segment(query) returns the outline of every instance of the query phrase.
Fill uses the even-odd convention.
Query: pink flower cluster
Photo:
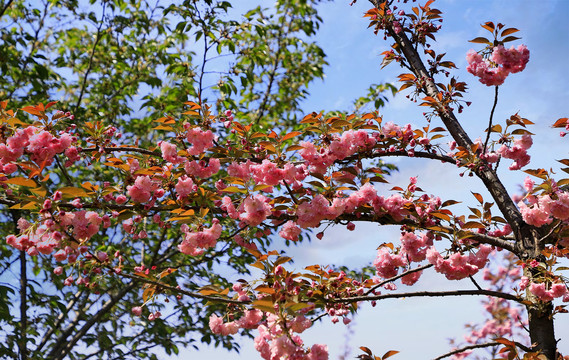
[[[196,161],[196,160],[190,162],[186,162],[184,167],[187,174],[193,176],[204,179],[208,178],[212,176],[217,173],[220,169],[220,160],[216,158],[210,158],[206,166],[205,160]]]
[[[297,241],[299,236],[301,232],[301,230],[295,223],[295,222],[288,220],[285,224],[281,229],[278,234],[285,239],[292,241]]]
[[[263,312],[254,308],[253,310],[246,310],[243,315],[240,319],[236,321],[232,321],[224,323],[222,318],[214,314],[210,316],[209,324],[210,328],[214,334],[219,334],[224,336],[236,334],[239,328],[250,329],[257,328],[263,317]]]
[[[143,203],[149,201],[152,196],[160,187],[158,183],[154,181],[148,176],[138,176],[135,181],[134,185],[127,186],[127,193],[131,198],[135,202]]]
[[[488,86],[502,85],[505,80],[510,73],[516,73],[524,70],[526,65],[529,60],[529,51],[525,45],[520,45],[516,48],[505,49],[502,45],[493,48],[491,60],[485,59],[479,54],[473,50],[468,51],[466,58],[468,63],[467,71],[478,77],[480,82]]]
[[[284,181],[293,188],[296,188],[301,186],[300,182],[306,178],[307,174],[305,165],[294,166],[293,164],[289,163],[285,164],[284,168],[279,168],[275,163],[265,159],[258,165],[248,165],[253,179],[257,185],[265,185],[274,186],[279,184]]]
[[[404,206],[410,202],[397,194],[393,195],[387,198],[377,195],[377,192],[373,185],[366,183],[359,189],[346,197],[335,197],[331,204],[323,195],[318,194],[310,201],[303,202],[298,205],[296,212],[298,225],[303,228],[317,227],[322,220],[332,220],[344,213],[351,213],[359,207],[367,204],[372,206],[377,216],[389,215],[397,221],[401,221],[408,212]]]
[[[332,140],[328,148],[323,147],[319,151],[313,143],[305,142],[299,144],[304,148],[299,152],[302,157],[310,167],[310,171],[322,174],[332,165],[334,161],[343,159],[354,154],[359,151],[370,149],[376,144],[377,140],[364,130],[350,130]]]
[[[519,328],[523,328],[523,322],[520,309],[511,305],[507,300],[497,298],[489,297],[484,302],[484,308],[491,317],[485,321],[483,325],[479,327],[471,325],[472,330],[470,334],[463,336],[468,344],[475,344],[484,343],[499,337],[511,338],[514,334],[514,329]],[[463,359],[464,355],[459,357],[453,357],[453,359]],[[520,337],[524,337],[522,333]]]
[[[178,195],[179,200],[180,199],[184,199],[189,195],[197,190],[197,185],[195,185],[192,179],[184,175],[179,178],[175,186],[175,190]]]
[[[258,194],[253,196],[248,196],[240,205],[238,211],[234,206],[231,199],[227,196],[223,197],[221,208],[233,219],[239,219],[250,226],[256,226],[262,223],[271,213],[271,206],[268,199],[262,195]]]
[[[505,158],[515,160],[509,167],[510,170],[519,170],[530,162],[530,157],[527,153],[527,150],[532,146],[533,142],[531,136],[526,134],[521,137],[522,138],[514,140],[514,144],[511,148],[503,144],[496,152]]]
[[[399,267],[405,266],[407,262],[406,262],[404,257],[400,254],[392,254],[388,247],[383,246],[378,249],[376,258],[373,263],[376,269],[377,273],[381,278],[386,279],[396,276],[399,270]]]
[[[187,149],[188,155],[199,155],[212,147],[213,147],[214,135],[211,130],[204,131],[197,127],[187,129],[186,140],[193,145]]]
[[[539,227],[551,223],[553,219],[556,219],[564,221],[569,219],[569,193],[559,190],[552,194],[546,194],[539,196],[530,195],[526,197],[527,201],[527,205],[524,201],[519,201],[518,206],[525,222],[531,225]]]
[[[525,290],[529,286],[529,291],[537,297],[542,301],[547,302],[551,301],[556,298],[564,297],[563,301],[569,301],[569,292],[566,285],[561,282],[557,282],[550,284],[544,282],[538,283],[530,283],[529,279],[525,275],[521,279],[519,284],[520,290]]]
[[[73,230],[73,237],[77,240],[82,240],[89,239],[97,233],[103,220],[96,212],[79,210],[75,212],[68,212],[60,216],[59,224],[63,226],[72,226]]]
[[[240,207],[240,213],[239,218],[246,223],[251,226],[256,226],[262,223],[271,213],[271,207],[268,203],[269,201],[264,195],[256,194],[258,195],[246,197]]]
[[[254,341],[255,348],[260,354],[263,359],[268,360],[294,359],[297,360],[328,360],[328,349],[326,345],[316,344],[312,346],[308,352],[303,349],[303,342],[300,336],[291,334],[287,336],[279,322],[278,316],[267,313],[267,323],[258,327],[259,334]],[[299,333],[311,326],[311,321],[301,315],[287,323],[287,327],[294,332]]]
[[[426,234],[419,236],[413,233],[403,233],[401,237],[401,246],[400,251],[396,254],[392,253],[387,246],[383,246],[378,249],[377,255],[373,265],[375,266],[378,276],[383,279],[388,279],[397,275],[400,267],[403,268],[407,266],[412,262],[419,262],[424,260],[427,255],[427,248],[433,244],[432,237]],[[422,273],[420,270],[406,275],[401,278],[402,283],[406,285],[412,285],[418,281]]]
[[[0,144],[0,171],[6,174],[13,173],[17,168],[14,162],[25,153],[29,153],[31,160],[39,165],[49,166],[53,161],[54,156],[65,151],[75,139],[69,133],[64,133],[58,138],[53,135],[49,132],[33,126],[30,126],[23,129],[19,129],[11,136],[6,139],[6,143]]]
[[[222,228],[218,219],[213,219],[211,227],[200,231],[194,232],[190,231],[190,228],[185,224],[181,225],[181,230],[184,234],[184,238],[181,244],[178,245],[179,251],[187,255],[195,256],[203,254],[204,249],[210,248],[215,246],[222,232]]]
[[[44,218],[38,227],[32,227],[26,220],[22,218],[18,221],[18,225],[21,235],[17,236],[13,235],[8,235],[6,239],[7,244],[19,250],[26,251],[29,255],[34,256],[40,254],[48,255],[59,249],[54,255],[56,261],[62,261],[69,257],[70,262],[74,262],[78,254],[73,247],[65,246],[63,240],[67,238],[66,233],[71,233],[76,244],[81,241],[86,240],[97,234],[104,219],[95,212],[81,210],[74,212],[59,212],[53,219],[49,213],[44,214]]]
[[[467,255],[463,255],[459,253],[455,253],[449,256],[448,259],[443,258],[439,252],[434,247],[430,247],[427,251],[427,258],[430,263],[434,265],[436,271],[445,275],[448,280],[459,280],[475,274],[486,265],[488,257],[492,250],[492,247],[487,245],[480,245],[477,252],[475,254],[471,253]]]
[[[169,143],[165,141],[163,141],[159,143],[159,144],[164,160],[173,164],[179,164],[184,162],[185,158],[178,155],[178,152],[177,147],[173,144]]]

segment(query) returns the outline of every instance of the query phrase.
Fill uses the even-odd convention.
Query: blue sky
[[[500,22],[521,30],[516,44],[525,43],[532,53],[525,72],[511,75],[500,89],[500,99],[495,116],[497,123],[517,112],[536,123],[530,130],[535,133],[530,168],[560,169],[555,160],[567,157],[569,137],[563,139],[558,136],[559,131],[549,127],[555,120],[569,115],[569,79],[567,65],[569,54],[569,1],[489,0],[466,1],[460,0],[438,0],[433,6],[443,11],[444,21],[435,50],[447,53],[446,57],[460,67],[452,74],[470,84],[466,99],[474,103],[458,118],[473,139],[483,135],[492,104],[493,89],[481,84],[465,71],[465,53],[472,48],[478,50],[480,45],[468,43],[468,39],[484,35],[480,24],[486,21]],[[347,341],[353,351],[347,358],[355,358],[359,346],[367,346],[380,355],[389,350],[402,351],[394,359],[426,359],[435,357],[449,350],[448,338],[462,338],[465,323],[480,321],[480,298],[390,300],[380,302],[376,308],[364,306],[350,328],[340,324],[332,325],[327,319],[305,332],[303,338],[306,344],[328,343],[331,359],[338,359]],[[353,99],[364,94],[371,83],[394,82],[401,71],[395,64],[380,70],[380,55],[389,45],[367,28],[367,21],[361,17],[370,6],[369,2],[362,0],[352,7],[344,0],[321,4],[320,13],[324,21],[317,39],[329,57],[325,81],[312,84],[310,99],[304,103],[305,112],[340,109],[349,110]],[[367,265],[373,261],[376,247],[383,242],[398,241],[397,227],[380,228],[373,224],[358,224],[354,233],[339,227],[327,231],[323,241],[314,240],[287,251],[296,258],[295,269],[314,263],[356,266]],[[392,185],[407,185],[409,176],[419,176],[419,184],[426,192],[438,195],[442,198],[472,201],[470,190],[481,192],[486,199],[486,192],[474,178],[459,178],[456,169],[430,162],[410,159],[393,159],[400,169],[390,180]],[[422,109],[411,103],[403,96],[397,96],[382,111],[385,120],[401,124],[423,125]],[[251,340],[243,337],[241,354],[228,353],[224,350],[204,348],[198,352],[188,350],[181,353],[179,359],[259,359]],[[438,274],[425,274],[419,287],[442,290],[462,286],[456,282],[450,283]],[[519,172],[511,172],[503,165],[499,175],[513,195],[525,176]],[[569,354],[569,322],[566,315],[557,320],[556,337],[561,338],[560,349]],[[270,6],[270,1],[262,1],[263,6]],[[467,282],[462,288],[471,286]],[[256,2],[248,0],[247,5]]]

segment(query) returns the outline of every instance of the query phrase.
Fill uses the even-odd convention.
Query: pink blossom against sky
[[[442,10],[444,19],[443,26],[437,37],[436,51],[445,52],[448,60],[454,61],[458,69],[451,73],[470,85],[465,98],[474,103],[458,117],[473,140],[483,135],[492,104],[493,88],[484,85],[466,71],[466,53],[471,49],[479,50],[481,45],[469,43],[469,39],[490,34],[479,26],[486,21],[500,22],[520,30],[516,35],[522,38],[511,45],[525,44],[532,54],[524,72],[509,75],[500,91],[500,100],[494,118],[498,123],[516,112],[536,123],[530,130],[535,133],[533,147],[527,151],[532,158],[530,166],[559,169],[555,160],[567,157],[569,138],[560,138],[558,131],[549,127],[556,119],[569,116],[569,77],[567,69],[569,54],[569,0],[529,0],[480,0],[474,1],[438,0],[432,6]],[[348,328],[340,322],[332,326],[328,318],[301,334],[306,344],[325,343],[329,345],[330,359],[338,359],[343,352],[347,340],[352,350],[346,358],[355,358],[359,346],[367,346],[380,355],[389,350],[401,351],[394,359],[426,359],[435,357],[450,350],[448,339],[452,337],[462,340],[465,323],[480,321],[483,308],[479,298],[461,298],[389,300],[381,302],[374,308],[365,304]],[[351,8],[348,0],[321,3],[319,10],[324,22],[318,35],[318,41],[328,56],[329,65],[324,82],[316,82],[309,88],[311,95],[304,105],[306,112],[325,110],[350,110],[352,100],[364,94],[371,83],[394,82],[402,70],[393,64],[380,71],[381,52],[389,48],[380,36],[374,36],[361,15],[372,6],[368,1],[360,0]],[[398,242],[400,234],[396,227],[379,228],[374,224],[358,224],[353,232],[339,226],[326,231],[323,240],[317,240],[314,232],[312,242],[293,247],[286,252],[297,261],[293,266],[298,270],[309,264],[330,264],[357,267],[371,264],[375,258],[378,245],[384,242]],[[418,176],[418,185],[428,193],[443,198],[470,201],[470,190],[480,192],[485,199],[490,197],[475,179],[458,177],[458,171],[451,166],[417,159],[392,159],[401,169],[390,180],[391,184],[377,189],[380,195],[394,185],[407,185],[411,176]],[[385,120],[403,125],[409,122],[416,126],[425,124],[421,109],[400,94],[381,110]],[[181,352],[179,359],[259,359],[251,339],[243,338],[241,354],[205,347],[198,352],[191,350]],[[417,290],[436,289],[471,288],[470,281],[449,282],[442,275],[426,271],[413,289]],[[508,171],[509,159],[501,166],[500,175],[513,195],[524,181],[525,173]],[[556,322],[556,337],[561,338],[560,351],[569,354],[569,321],[562,319]],[[239,7],[250,8],[261,1],[241,0]],[[466,208],[456,204],[453,212]],[[262,6],[270,6],[270,1],[262,1]]]

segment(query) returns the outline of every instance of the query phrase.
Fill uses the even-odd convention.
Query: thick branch
[[[376,152],[371,155],[365,155],[357,154],[338,161],[336,163],[343,164],[348,163],[348,162],[361,159],[361,158],[370,159],[395,156],[409,157],[422,158],[426,158],[436,160],[447,163],[456,164],[456,159],[449,156],[440,154],[423,151],[415,151],[412,157],[407,150],[401,150],[391,152],[389,151],[384,151]]]
[[[20,253],[20,321],[20,337],[18,343],[20,355],[20,360],[28,360],[27,341],[27,328],[28,324],[27,311],[28,306],[27,303],[27,288],[28,282],[27,278],[26,255],[25,251],[21,250]]]
[[[510,225],[517,239],[523,242],[522,248],[524,253],[521,257],[536,256],[537,245],[532,239],[535,239],[536,231],[523,222],[522,216],[495,172],[491,169],[485,169],[476,171],[477,176],[481,179]],[[439,91],[434,81],[430,76],[424,65],[420,56],[410,40],[404,31],[396,32],[392,24],[385,29],[388,33],[396,42],[416,77],[424,82],[424,86],[422,90],[424,94],[437,100]],[[468,149],[473,143],[451,110],[443,108],[438,108],[437,112],[442,121],[449,132],[458,145]],[[370,0],[374,6],[379,8],[380,0]]]

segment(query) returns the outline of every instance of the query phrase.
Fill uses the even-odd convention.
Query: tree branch
[[[45,333],[41,340],[39,346],[34,350],[39,353],[46,344],[51,336],[59,329],[65,318],[69,312],[73,307],[79,299],[83,293],[83,290],[79,290],[75,295],[68,303],[64,312],[60,313],[55,324]]]
[[[466,290],[444,291],[436,292],[428,291],[401,293],[393,293],[370,296],[358,296],[335,299],[326,299],[331,303],[350,303],[364,301],[381,300],[391,298],[425,297],[438,297],[461,296],[469,295],[478,296],[489,296],[514,301],[523,304],[523,299],[513,295],[496,291],[488,290],[477,290]]]
[[[4,5],[3,6],[2,10],[0,10],[0,18],[2,17],[10,6],[12,4],[13,0],[8,0],[6,4]]]
[[[161,157],[161,154],[157,152],[148,150],[146,149],[135,147],[130,147],[126,146],[124,147],[120,146],[122,147],[94,147],[81,149],[80,152],[89,152],[94,151],[96,152],[101,150],[99,149],[102,149],[106,152],[119,152],[123,151],[132,152],[136,152],[147,155]]]
[[[122,289],[115,295],[110,298],[101,308],[98,312],[89,318],[81,328],[80,330],[76,332],[70,340],[62,339],[64,341],[58,346],[54,347],[47,357],[48,360],[64,359],[75,345],[87,332],[92,326],[98,322],[102,316],[106,313],[131,290],[135,287],[136,282],[132,282]]]
[[[493,106],[491,110],[487,132],[487,134],[483,149],[483,154],[486,154],[487,148],[488,143],[490,138],[494,112],[497,105],[498,99],[498,91],[499,87],[497,84],[495,87],[495,93]]]
[[[197,298],[206,300],[230,304],[250,304],[252,301],[242,301],[219,297],[206,295],[201,294],[185,290],[172,286],[163,283],[155,280],[150,279],[135,275],[120,273],[119,272],[118,276],[124,277],[142,282],[148,284],[154,285],[163,289],[165,289],[179,294],[188,296],[193,298]]]
[[[107,3],[104,1],[103,6],[101,18],[101,21],[97,29],[96,37],[90,56],[87,70],[86,70],[81,87],[80,93],[76,104],[74,108],[74,112],[78,112],[77,111],[80,105],[86,88],[87,80],[89,74],[92,68],[94,55],[95,55],[96,48],[101,38],[101,30],[104,23],[104,19],[106,8]]]
[[[463,348],[453,350],[434,359],[432,360],[440,360],[447,357],[469,350],[473,349],[491,347],[504,345],[498,342],[489,342],[487,343],[470,345],[462,347]],[[514,342],[519,348],[526,352],[530,352],[532,350],[518,342]]]
[[[538,256],[539,249],[536,240],[538,232],[535,228],[526,224],[521,215],[495,171],[491,169],[485,168],[482,170],[477,170],[476,174],[483,182],[495,201],[504,216],[512,228],[518,242],[519,251],[516,253],[524,258]],[[386,26],[387,34],[394,39],[403,55],[408,62],[415,76],[425,84],[422,90],[423,93],[437,100],[439,91],[434,81],[430,76],[424,65],[420,56],[407,36],[405,31],[396,32],[392,23]],[[451,110],[440,107],[436,109],[438,115],[453,138],[459,146],[469,149],[473,143]],[[369,0],[373,5],[380,9],[380,0]]]
[[[27,276],[26,257],[26,253],[23,249],[20,252],[20,319],[20,338],[18,344],[20,355],[20,360],[28,360],[27,339],[27,328],[28,324],[27,311],[28,306],[27,303]]]
[[[432,264],[428,264],[426,265],[420,266],[416,268],[411,269],[401,273],[395,276],[382,281],[371,288],[363,295],[368,295],[378,288],[386,284],[394,281],[409,274],[420,271],[424,270],[433,266]]]

